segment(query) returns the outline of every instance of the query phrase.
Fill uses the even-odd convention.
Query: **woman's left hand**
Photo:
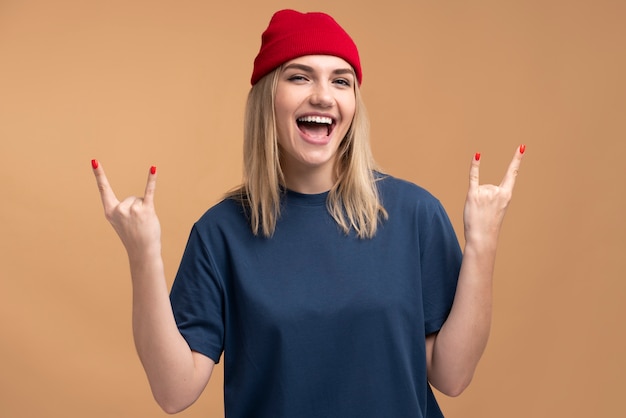
[[[522,145],[516,149],[515,154],[500,185],[479,185],[480,154],[476,154],[471,164],[469,186],[463,214],[465,235],[466,242],[453,305],[448,317],[438,333],[428,336],[426,341],[428,376],[430,383],[440,391],[450,396],[458,396],[469,384],[488,341],[492,315],[492,282],[498,237],[505,213],[511,199],[515,182],[526,146]]]
[[[477,153],[472,161],[470,171],[469,188],[464,208],[463,219],[466,244],[495,246],[505,213],[512,197],[513,189],[526,146],[522,144],[516,150],[514,156],[502,181],[499,186],[489,184],[483,185],[479,184],[480,153]]]

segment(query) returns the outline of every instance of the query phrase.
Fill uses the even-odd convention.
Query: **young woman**
[[[451,397],[460,394],[469,384],[488,339],[492,310],[492,276],[499,230],[509,201],[525,147],[519,146],[500,186],[478,184],[480,153],[472,158],[468,193],[464,209],[465,245],[463,253],[442,204],[424,189],[376,170],[368,142],[368,123],[359,92],[362,76],[357,48],[347,33],[327,14],[281,10],[272,17],[255,61],[245,119],[243,184],[206,212],[194,225],[170,294],[167,289],[161,254],[160,225],[153,206],[157,173],[151,167],[144,197],[118,201],[96,159],[92,163],[106,215],[128,251],[133,287],[133,328],[137,349],[157,401],[166,412],[177,412],[193,404],[207,384],[214,365],[224,355],[226,417],[442,417],[430,385]]]

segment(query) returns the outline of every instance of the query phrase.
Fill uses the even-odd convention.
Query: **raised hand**
[[[110,222],[127,250],[129,257],[144,255],[160,255],[161,245],[160,240],[161,230],[159,221],[155,211],[154,202],[156,183],[156,167],[151,166],[143,198],[132,196],[125,199],[120,202],[113,191],[102,167],[97,160],[92,160],[92,167],[100,193],[106,219]]]
[[[470,170],[469,188],[464,208],[464,228],[466,243],[472,243],[496,244],[498,235],[504,218],[505,213],[511,199],[516,179],[526,146],[521,144],[516,150],[514,156],[500,185],[479,185],[480,153],[476,154],[472,162]]]

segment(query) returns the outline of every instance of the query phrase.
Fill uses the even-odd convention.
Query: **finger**
[[[92,159],[92,167],[96,180],[100,194],[101,198],[105,211],[106,211],[118,205],[119,202],[112,189],[105,174],[103,167],[99,163],[96,159]]]
[[[477,189],[479,186],[479,174],[480,160],[481,154],[477,152],[472,160],[470,168],[469,183],[469,187],[470,191]]]
[[[156,166],[151,166],[149,173],[144,195],[144,203],[148,205],[154,205],[154,197],[156,186]]]
[[[518,174],[522,159],[526,148],[525,144],[521,144],[516,150],[513,158],[501,183],[499,187],[506,188],[512,190],[515,184],[516,179]]]

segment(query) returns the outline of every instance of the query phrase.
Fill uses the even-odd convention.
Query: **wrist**
[[[487,234],[480,236],[466,234],[465,241],[465,252],[472,251],[478,254],[495,253],[497,247],[498,239],[497,235]]]
[[[155,243],[132,248],[127,248],[128,259],[130,264],[131,270],[152,265],[156,262],[161,263],[161,245],[159,241]]]

